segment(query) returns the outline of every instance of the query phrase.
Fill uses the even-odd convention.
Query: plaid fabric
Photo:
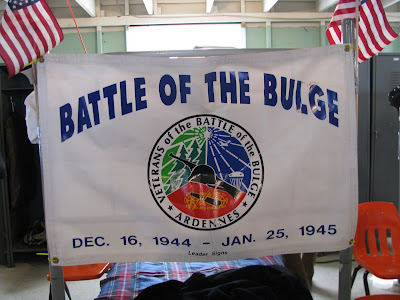
[[[252,265],[283,265],[281,256],[266,256],[258,258],[253,258],[230,261],[204,262],[145,262],[123,263],[115,263],[108,272],[107,277],[100,282],[101,290],[99,296],[95,300],[111,299],[120,300],[134,299],[139,293],[147,287],[170,280],[186,281],[193,273],[198,272],[205,274],[207,276],[230,269],[239,268]]]

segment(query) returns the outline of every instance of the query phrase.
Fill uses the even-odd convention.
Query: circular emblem
[[[156,143],[150,155],[148,166],[148,180],[150,189],[154,199],[163,212],[170,218],[183,226],[199,230],[213,230],[226,227],[240,220],[253,207],[257,200],[262,188],[264,174],[263,161],[256,143],[248,132],[238,124],[214,115],[196,115],[179,121],[166,130]]]

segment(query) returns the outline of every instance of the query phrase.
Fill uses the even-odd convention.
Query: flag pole
[[[356,28],[355,35],[355,45],[356,49],[355,54],[355,65],[356,73],[358,76],[358,52],[359,34],[359,27],[360,9],[360,0],[356,0],[356,9],[355,28]]]
[[[359,65],[358,61],[359,55],[359,31],[360,5],[360,0],[356,0],[356,7],[355,32],[354,40],[355,48],[355,59],[354,63],[355,71],[355,85],[356,107],[357,133],[358,135],[358,104],[359,84]]]
[[[351,282],[352,260],[352,248],[351,246],[346,249],[340,251],[339,260],[340,264],[339,277],[339,287],[338,300],[351,300]],[[356,106],[356,123],[358,123],[358,100],[358,42],[357,44],[358,34],[355,34],[354,30],[355,30],[354,19],[344,19],[342,22],[342,38],[343,44],[350,44],[354,51],[353,53],[355,58],[354,67],[355,90]]]

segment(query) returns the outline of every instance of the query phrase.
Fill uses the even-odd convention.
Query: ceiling
[[[46,0],[58,20],[62,28],[71,28],[75,26],[68,3],[69,1],[79,27],[114,26],[189,23],[210,23],[233,22],[254,23],[277,22],[329,22],[338,0]],[[381,0],[390,22],[400,22],[400,11],[399,0]],[[3,0],[0,4],[0,11],[2,15],[7,2]]]

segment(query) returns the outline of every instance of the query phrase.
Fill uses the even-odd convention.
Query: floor
[[[46,279],[46,275],[48,271],[48,266],[46,258],[42,257],[29,257],[16,258],[15,267],[11,268],[0,266],[0,299],[5,300],[37,300],[48,299],[49,287],[49,283]],[[329,300],[338,299],[339,258],[338,253],[326,253],[318,256],[315,266],[315,274],[313,279],[312,294],[314,300]],[[99,283],[101,279],[78,282],[69,282],[68,284],[71,294],[73,300],[83,300],[94,299],[98,294],[100,290]],[[400,286],[397,281],[390,281],[378,282],[369,274],[369,279],[371,294],[381,294],[385,293],[400,294]],[[362,280],[363,270],[360,270],[352,290],[351,300],[364,295],[364,289]],[[352,266],[356,266],[355,261]]]

